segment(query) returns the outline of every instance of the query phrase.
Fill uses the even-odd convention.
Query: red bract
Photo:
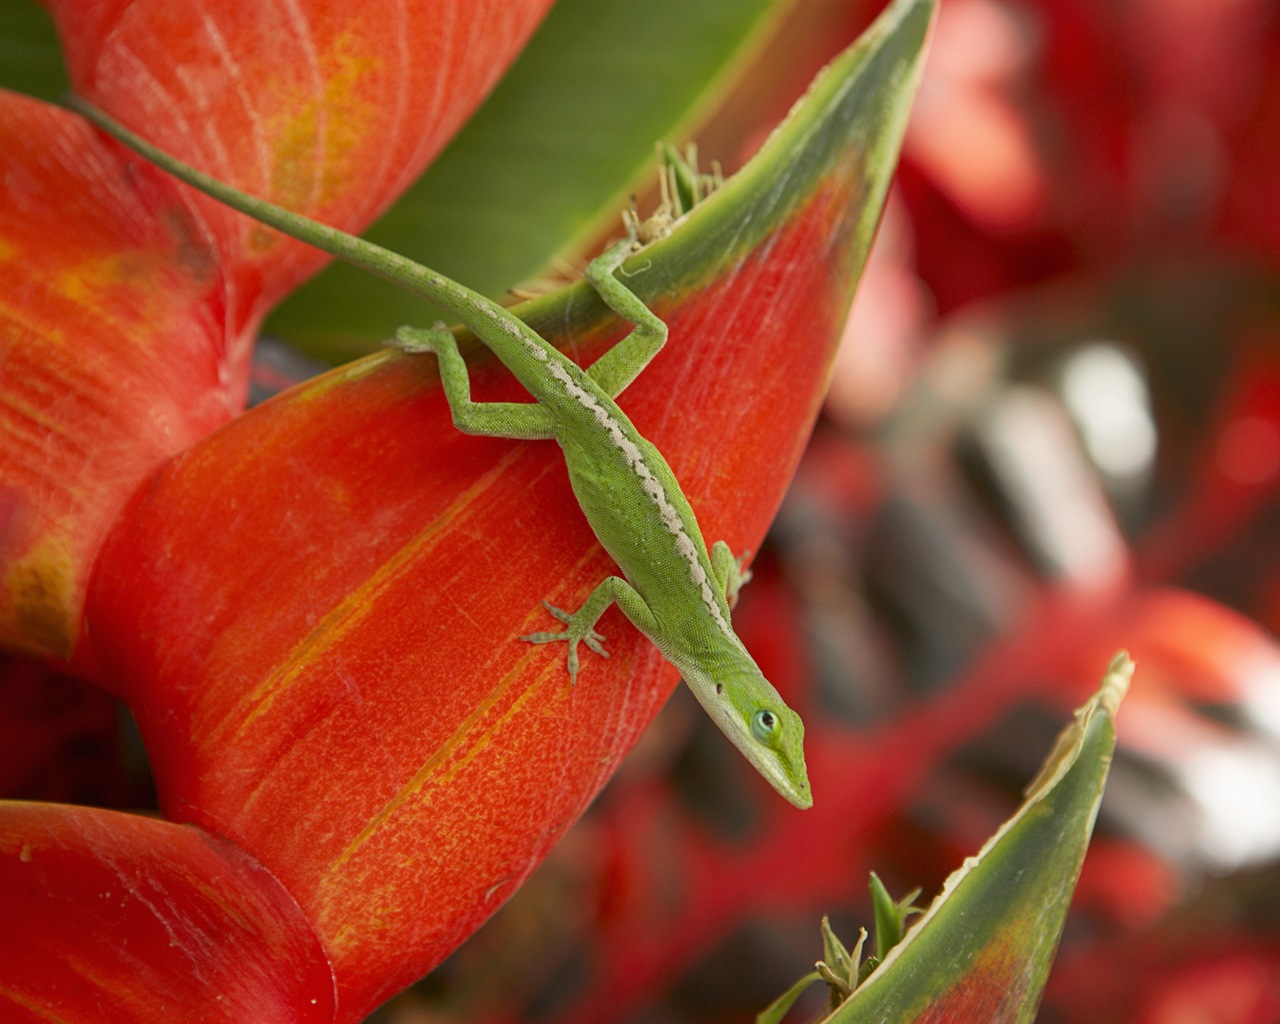
[[[217,4],[206,13],[186,6],[125,0],[54,0],[50,7],[63,42],[72,85],[77,93],[164,149],[241,188],[337,227],[358,232],[413,182],[494,85],[551,4],[551,0],[444,2],[426,11],[412,4]],[[249,221],[201,194],[180,190],[224,265],[228,334],[241,340],[230,356],[238,380],[253,339],[248,324],[328,260],[322,254]]]
[[[131,490],[166,457],[226,421],[243,402],[243,382],[229,378],[218,264],[212,252],[198,241],[193,222],[169,183],[149,168],[125,172],[126,161],[77,116],[12,94],[0,94],[0,159],[7,198],[0,209],[0,283],[8,300],[1,313],[5,342],[0,358],[0,556],[6,568],[0,593],[0,637],[7,646],[70,658],[81,637],[81,612],[88,573],[103,533]]]
[[[334,994],[331,972],[304,916],[286,893],[262,868],[229,844],[189,827],[98,809],[0,802],[0,893],[4,893],[4,927],[0,931],[0,1015],[7,1024],[56,1020],[147,1022],[172,1015],[161,1008],[182,1008],[185,1019],[215,1022],[274,1021],[315,1022],[332,1021]]]

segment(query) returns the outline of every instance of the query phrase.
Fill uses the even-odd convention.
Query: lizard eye
[[[780,723],[778,717],[771,710],[761,708],[755,712],[751,721],[751,730],[756,739],[766,743],[776,739],[780,729]]]

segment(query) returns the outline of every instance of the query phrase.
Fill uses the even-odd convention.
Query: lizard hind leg
[[[452,332],[440,321],[430,328],[401,327],[388,345],[409,354],[434,353],[438,359],[441,383],[454,423],[458,430],[471,435],[501,437],[526,440],[544,440],[556,437],[556,420],[548,409],[536,403],[478,402],[472,400],[468,368]]]

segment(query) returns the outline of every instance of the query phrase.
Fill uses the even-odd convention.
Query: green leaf
[[[1030,1024],[1034,1019],[1096,816],[1115,743],[1114,713],[1128,686],[1134,665],[1123,652],[1112,660],[1099,692],[1076,714],[1075,721],[1065,729],[1018,810],[980,851],[949,878],[937,900],[869,977],[827,1020],[831,1024],[922,1024],[945,1021],[979,1021],[983,1024]]]
[[[856,962],[860,957],[861,937],[859,943],[859,953],[857,957],[852,956],[830,927],[829,919],[824,915],[821,925],[824,951],[823,962],[838,981],[850,991],[854,986],[852,982],[856,975]],[[865,930],[861,933],[865,935]]]
[[[814,971],[802,977],[772,1003],[758,1014],[756,1018],[756,1024],[780,1024],[793,1005],[808,987],[815,982],[821,980],[818,972]]]
[[[0,0],[0,87],[56,102],[68,91],[68,82],[57,36],[48,14],[33,0]]]
[[[921,890],[917,888],[901,901],[894,901],[876,874],[872,872],[870,876],[870,888],[872,897],[876,934],[876,960],[881,961],[888,955],[889,951],[901,941],[904,933],[906,917],[919,910],[914,905],[914,901],[920,894]]]
[[[653,170],[654,144],[661,138],[684,138],[704,116],[768,34],[779,6],[766,0],[714,0],[676,6],[640,0],[561,0],[489,100],[425,175],[366,237],[500,300],[510,288],[543,272],[556,254],[574,254],[603,231],[625,206],[628,194]],[[343,265],[334,265],[282,303],[266,327],[321,357],[340,359],[372,350],[403,323],[429,324],[440,316],[413,296]]]

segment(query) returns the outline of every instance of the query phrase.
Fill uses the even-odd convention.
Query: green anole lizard
[[[635,244],[635,229],[588,265],[585,275],[607,305],[635,329],[584,371],[503,307],[449,279],[391,251],[238,190],[174,158],[86,104],[76,108],[105,131],[179,179],[247,215],[349,263],[417,293],[458,317],[504,364],[537,401],[533,403],[472,402],[468,371],[452,333],[441,323],[429,329],[401,328],[394,344],[407,352],[435,352],[444,391],[457,429],[470,434],[528,440],[554,439],[562,446],[573,492],[595,535],[626,577],[608,576],[573,615],[542,602],[567,628],[522,637],[531,643],[568,642],[568,674],[576,682],[579,643],[607,657],[594,625],[612,603],[674,664],[714,722],[782,796],[801,809],[813,804],[802,748],[803,724],[764,676],[732,629],[729,606],[743,580],[737,562],[724,540],[708,550],[691,508],[663,455],[641,436],[614,401],[666,342],[667,326],[614,275]]]

